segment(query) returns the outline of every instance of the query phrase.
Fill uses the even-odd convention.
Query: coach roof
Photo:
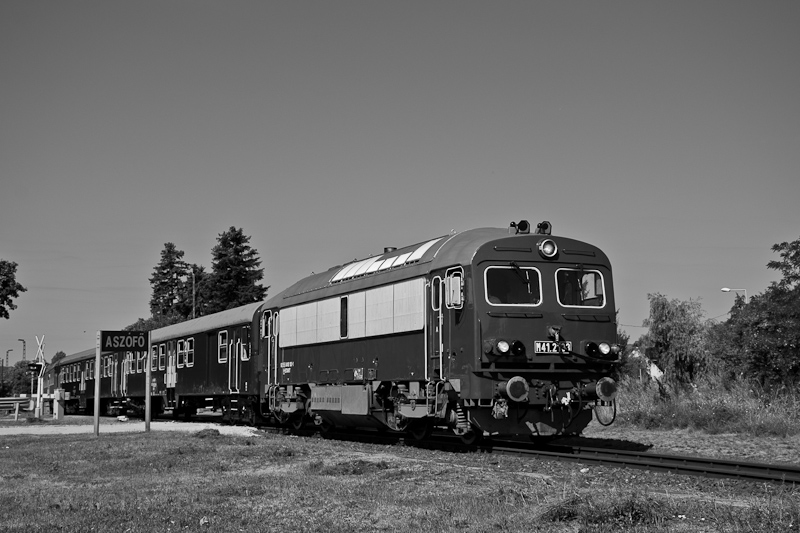
[[[151,334],[151,342],[154,344],[158,342],[184,337],[198,333],[206,332],[243,324],[250,323],[256,310],[260,307],[262,302],[257,302],[205,316],[153,330]]]

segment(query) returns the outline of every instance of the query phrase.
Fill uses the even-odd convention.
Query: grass
[[[727,381],[714,375],[701,378],[693,385],[682,387],[629,377],[623,378],[620,383],[618,423],[649,429],[665,429],[684,428],[704,431],[711,434],[732,433],[754,436],[770,436],[785,437],[800,434],[800,397],[796,392],[784,390],[772,395],[767,395],[757,387],[744,381]]]
[[[798,494],[780,487],[743,485],[743,492],[729,492],[720,485],[711,493],[687,483],[683,477],[647,474],[637,477],[628,471],[559,463],[536,463],[511,457],[486,454],[453,454],[400,447],[390,447],[283,436],[231,437],[209,428],[192,434],[167,432],[121,434],[0,437],[0,532],[60,531],[67,532],[104,531],[114,532],[241,531],[322,532],[369,531],[509,532],[692,531],[792,531],[800,521]]]

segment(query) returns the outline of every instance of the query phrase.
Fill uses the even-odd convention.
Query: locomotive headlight
[[[502,354],[506,354],[509,352],[510,346],[508,342],[504,340],[499,340],[496,345],[497,351]]]
[[[556,243],[551,239],[544,239],[538,242],[538,247],[539,251],[542,256],[548,259],[551,259],[555,257],[558,251]]]
[[[603,355],[607,355],[611,352],[611,348],[609,344],[605,342],[603,342],[599,344],[598,348],[601,354]]]

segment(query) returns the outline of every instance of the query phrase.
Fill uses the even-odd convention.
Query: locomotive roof
[[[264,308],[280,307],[291,305],[313,299],[327,297],[342,293],[424,275],[431,271],[455,265],[469,264],[479,248],[488,242],[502,238],[513,237],[507,228],[478,228],[446,236],[439,237],[358,260],[331,268],[324,272],[306,277],[278,294],[266,300]]]

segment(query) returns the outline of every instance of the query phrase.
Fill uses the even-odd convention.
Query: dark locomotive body
[[[483,435],[548,435],[580,432],[591,420],[592,406],[613,401],[615,387],[608,375],[617,355],[611,268],[607,258],[598,248],[575,240],[549,236],[549,224],[543,223],[540,235],[527,233],[524,221],[512,230],[478,229],[436,239],[346,265],[306,278],[263,304],[257,353],[266,373],[263,410],[282,422],[300,425],[310,420],[324,427],[337,426],[390,428],[422,438],[435,428],[448,429],[467,438]]]

